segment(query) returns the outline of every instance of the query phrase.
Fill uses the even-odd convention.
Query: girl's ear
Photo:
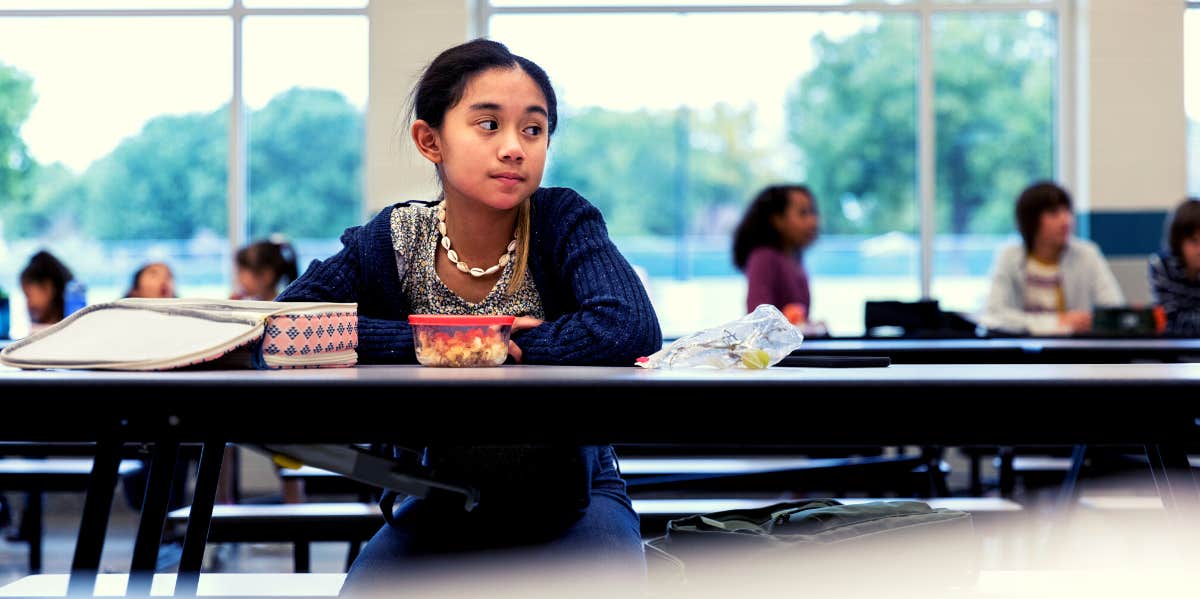
[[[437,131],[424,120],[416,120],[413,124],[411,130],[412,137],[417,148],[420,153],[434,164],[440,164],[442,161],[442,151],[440,143],[440,137]]]

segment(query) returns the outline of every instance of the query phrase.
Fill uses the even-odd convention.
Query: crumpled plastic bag
[[[717,327],[706,329],[681,338],[645,359],[639,359],[637,364],[645,368],[662,369],[704,367],[722,369],[734,368],[755,369],[766,368],[779,362],[800,346],[804,336],[775,306],[763,304],[747,315]]]

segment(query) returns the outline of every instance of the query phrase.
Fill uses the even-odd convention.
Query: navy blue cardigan
[[[528,271],[535,281],[547,319],[539,327],[514,333],[512,338],[523,351],[523,363],[538,364],[607,365],[633,365],[636,358],[661,350],[662,336],[657,317],[639,278],[611,241],[599,211],[573,190],[562,188],[540,188],[532,195],[531,236]],[[276,301],[358,302],[360,363],[415,363],[412,331],[406,317],[412,312],[401,289],[390,226],[391,210],[405,209],[406,203],[385,208],[364,226],[348,228],[341,238],[343,249],[325,261],[314,260],[302,276],[286,288]]]

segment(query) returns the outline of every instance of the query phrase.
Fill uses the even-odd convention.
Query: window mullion
[[[920,260],[919,270],[921,297],[927,299],[932,297],[933,246],[935,229],[936,157],[936,127],[934,109],[935,92],[934,77],[932,26],[933,11],[930,0],[922,0],[920,8],[919,49],[918,63],[919,68],[917,98],[918,112],[918,165]]]
[[[247,193],[247,124],[245,116],[243,85],[243,28],[245,13],[241,0],[235,0],[231,12],[233,46],[232,57],[232,90],[229,109],[229,142],[227,200],[229,224],[228,239],[232,256],[248,239]]]

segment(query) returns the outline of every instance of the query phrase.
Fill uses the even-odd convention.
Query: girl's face
[[[1041,216],[1037,236],[1039,242],[1056,247],[1065,247],[1072,233],[1074,222],[1073,212],[1064,206],[1043,212]]]
[[[1194,273],[1200,273],[1200,229],[1193,232],[1190,236],[1183,238],[1180,248],[1185,268],[1190,272]]]
[[[447,196],[464,197],[498,210],[511,210],[533,194],[541,183],[548,146],[548,127],[547,102],[539,86],[521,68],[495,68],[477,74],[468,82],[461,100],[447,112],[440,130],[433,130],[421,120],[414,124],[414,139],[425,156],[440,166],[443,186]]]
[[[819,225],[819,218],[810,196],[798,190],[792,190],[789,194],[788,204],[783,213],[773,216],[773,223],[780,234],[785,244],[791,248],[802,249],[810,245],[817,238]]]
[[[50,324],[46,322],[49,316],[48,312],[51,308],[51,303],[53,296],[53,285],[48,281],[22,283],[22,290],[25,296],[29,315],[31,322]]]
[[[238,267],[236,273],[236,283],[243,296],[247,299],[274,300],[277,291],[273,288],[270,273],[266,271],[257,272],[247,268]]]
[[[139,277],[137,286],[134,290],[133,297],[150,298],[175,298],[175,285],[172,272],[169,267],[164,264],[154,264],[145,268]]]

